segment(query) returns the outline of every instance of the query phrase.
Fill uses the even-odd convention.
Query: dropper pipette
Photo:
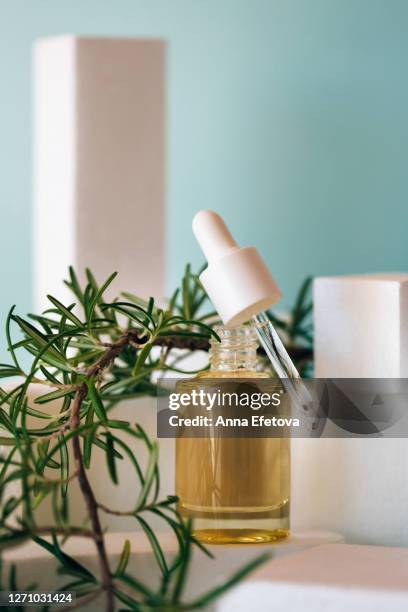
[[[297,370],[273,325],[265,311],[278,301],[281,296],[280,290],[255,247],[239,247],[221,217],[213,211],[204,210],[197,213],[193,221],[193,230],[199,244],[208,262],[208,266],[201,275],[200,279],[218,313],[226,326],[236,326],[252,320],[261,343],[276,373],[292,400],[300,407],[307,409],[312,405],[312,397],[301,379]]]

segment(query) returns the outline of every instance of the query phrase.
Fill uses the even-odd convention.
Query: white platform
[[[405,612],[408,608],[408,549],[379,546],[340,544],[327,544],[302,551],[288,557],[273,560],[258,568],[248,580],[243,582],[223,597],[217,604],[217,612],[293,612],[384,612]]]
[[[408,546],[408,526],[406,516],[408,493],[408,447],[406,439],[333,439],[293,439],[292,450],[293,479],[292,510],[293,524],[301,528],[322,528],[342,532],[349,542],[397,546]],[[370,274],[368,275],[320,278],[315,281],[314,302],[316,377],[351,378],[408,377],[408,274]]]
[[[306,531],[292,534],[287,540],[268,545],[255,545],[215,546],[209,547],[216,559],[211,559],[195,548],[186,594],[186,600],[190,600],[218,584],[222,584],[228,577],[251,559],[267,551],[274,559],[327,543],[340,543],[344,540],[340,535],[330,532]],[[66,577],[62,579],[55,574],[56,561],[43,549],[34,543],[30,542],[5,553],[4,558],[6,565],[12,562],[17,564],[19,581],[21,585],[31,582],[37,582],[45,589],[51,589],[66,582]],[[112,567],[117,563],[125,539],[130,539],[132,555],[128,570],[140,580],[154,586],[158,572],[150,546],[143,533],[138,532],[129,533],[107,533],[106,542]],[[64,550],[97,572],[97,566],[93,543],[86,539],[73,537],[66,543]],[[159,538],[163,548],[170,556],[176,549],[173,535],[166,532],[160,532]],[[95,612],[101,609],[98,602],[93,606],[88,606],[86,611]]]

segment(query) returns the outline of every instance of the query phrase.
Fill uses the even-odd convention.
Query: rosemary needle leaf
[[[113,437],[110,432],[106,432],[106,440],[107,450],[106,455],[108,470],[111,478],[114,484],[118,484],[118,479],[116,465],[116,460],[114,452],[115,451],[114,446],[114,441]]]
[[[105,424],[107,420],[107,414],[102,400],[98,391],[95,386],[95,380],[96,379],[92,378],[87,381],[88,391],[89,397],[92,403],[95,412],[99,419]]]
[[[92,322],[94,311],[97,305],[101,300],[103,294],[112,282],[117,275],[117,272],[113,272],[96,293],[91,302],[88,314],[88,330],[90,334],[92,330]]]
[[[69,388],[67,389],[59,389],[37,397],[34,401],[34,403],[39,404],[44,404],[54,400],[57,399],[61,398],[73,393],[76,389]]]
[[[120,558],[115,573],[116,576],[123,574],[126,570],[129,561],[131,549],[130,541],[127,538],[124,543]]]
[[[51,295],[47,295],[48,300],[55,306],[58,311],[77,326],[82,328],[83,324],[79,318],[74,315],[71,311],[72,306],[68,308],[64,306],[61,302]]]

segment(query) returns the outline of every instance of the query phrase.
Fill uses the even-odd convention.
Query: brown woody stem
[[[72,445],[79,485],[85,502],[93,533],[99,561],[101,583],[107,599],[106,612],[114,612],[114,588],[102,529],[98,512],[98,504],[86,472],[80,442],[80,436],[77,434],[72,437]],[[92,366],[87,369],[85,379],[89,380],[100,373],[104,368],[108,367],[130,342],[138,342],[138,338],[133,332],[128,332],[108,348]],[[88,388],[85,380],[78,388],[73,402],[69,426],[71,430],[77,430],[80,425],[80,411],[82,402],[88,394]]]

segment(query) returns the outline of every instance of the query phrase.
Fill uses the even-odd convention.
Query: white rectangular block
[[[407,549],[369,546],[361,546],[338,544],[329,544],[308,549],[299,553],[270,561],[251,574],[248,579],[234,588],[223,597],[216,607],[217,612],[268,612],[273,609],[288,612],[343,612],[347,609],[351,612],[405,612],[408,607],[408,553]]]
[[[91,268],[100,282],[115,270],[120,274],[114,291],[129,290],[142,296],[163,296],[164,290],[165,89],[165,44],[159,40],[64,37],[39,40],[35,48],[34,75],[35,126],[34,217],[35,304],[37,308],[45,306],[44,296],[49,293],[65,298],[61,280],[66,277],[67,267],[72,264],[80,273],[87,266]]]
[[[315,377],[361,378],[366,377],[380,378],[408,376],[408,274],[367,274],[369,275],[317,278],[314,283],[315,364]]]
[[[351,542],[396,545],[408,545],[408,529],[406,517],[408,457],[407,440],[403,439],[296,439],[292,444],[293,486],[293,524],[295,528],[316,528],[331,529],[341,533]],[[372,275],[320,278],[316,279],[314,287],[315,349],[315,376],[325,378],[363,378],[408,377],[408,274],[376,274]]]

